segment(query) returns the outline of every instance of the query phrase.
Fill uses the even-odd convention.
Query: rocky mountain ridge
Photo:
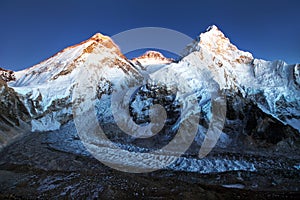
[[[248,142],[259,144],[276,144],[284,139],[296,137],[300,129],[300,125],[299,65],[288,65],[282,61],[269,62],[253,58],[251,53],[241,51],[229,41],[216,26],[211,26],[206,33],[202,33],[196,42],[189,47],[189,54],[181,59],[178,63],[174,63],[157,52],[148,52],[139,58],[130,61],[121,53],[118,47],[109,37],[98,34],[79,44],[65,49],[48,59],[28,69],[15,73],[16,80],[9,82],[9,86],[14,89],[30,116],[31,131],[55,131],[72,119],[72,107],[75,100],[71,98],[73,90],[82,72],[93,74],[98,78],[97,98],[101,100],[101,107],[97,107],[100,118],[113,119],[108,109],[111,93],[117,88],[126,88],[137,83],[141,84],[146,70],[150,77],[148,81],[149,88],[148,92],[137,92],[136,95],[144,95],[143,99],[135,96],[131,106],[131,115],[135,116],[135,120],[147,122],[149,118],[148,111],[149,106],[157,101],[153,98],[153,94],[158,95],[162,90],[150,81],[159,80],[168,93],[179,85],[184,93],[192,88],[199,101],[199,107],[202,113],[200,119],[199,128],[202,141],[205,134],[203,130],[207,130],[212,113],[211,108],[211,94],[209,82],[217,85],[217,89],[226,94],[227,108],[227,115],[221,143],[228,145],[239,137]],[[143,65],[136,62],[140,60],[150,61],[154,59],[161,63]],[[180,97],[175,92],[176,100]],[[166,104],[166,109],[171,106]],[[111,120],[105,121],[111,124]],[[153,100],[149,101],[150,95]],[[141,102],[136,102],[137,98]]]

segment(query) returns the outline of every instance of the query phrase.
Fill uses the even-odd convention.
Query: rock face
[[[0,79],[6,82],[12,81],[16,80],[14,72],[10,70],[5,70],[7,69],[0,68]]]
[[[26,108],[19,98],[18,94],[11,88],[8,87],[6,83],[2,80],[0,80],[0,150],[5,146],[13,141],[19,136],[25,133],[30,131],[29,126],[30,117],[28,112]]]
[[[233,94],[228,92],[227,95],[227,113],[225,125],[223,130],[233,139],[231,145],[238,147],[238,146],[242,149],[252,149],[266,148],[274,146],[278,144],[283,141],[288,143],[290,141],[295,141],[299,140],[299,131],[291,126],[284,123],[270,114],[264,112],[260,109],[258,104],[252,101],[251,98],[244,98],[241,93],[237,93]],[[290,145],[286,145],[285,149],[281,149],[281,151],[285,151],[287,152],[292,149]]]

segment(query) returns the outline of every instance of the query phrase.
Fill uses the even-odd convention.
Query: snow
[[[100,33],[97,33],[91,37],[91,39],[95,39],[106,40],[110,40],[110,38],[109,37],[104,35]]]
[[[103,40],[110,40],[110,38],[97,33],[90,39],[78,45],[75,45],[67,48],[50,58],[30,68],[16,73],[17,80],[8,84],[21,96],[21,98],[33,118],[32,123],[32,131],[42,131],[55,130],[60,128],[61,124],[59,119],[66,114],[71,115],[70,109],[65,108],[72,106],[72,92],[74,87],[77,83],[78,79],[81,75],[82,70],[88,71],[88,73],[98,72],[95,74],[97,78],[104,78],[112,82],[116,85],[120,85],[121,80],[128,75],[118,66],[114,66],[114,62],[117,58],[121,62],[130,64],[124,59],[119,56],[116,51],[117,47],[113,48],[109,48],[102,44]],[[37,107],[35,107],[35,112],[32,112],[31,105],[32,105],[31,100]],[[87,52],[85,48],[92,47],[92,51]],[[69,72],[65,75],[59,75],[65,71]],[[55,114],[47,114],[49,111]],[[102,41],[94,41],[97,39]]]
[[[90,135],[90,117],[91,111],[89,106],[81,108],[90,115],[83,115],[78,121],[74,120],[76,127],[70,125],[64,126],[66,118],[77,114],[72,109],[76,101],[83,99],[89,102],[85,105],[92,105],[97,119],[101,122],[112,123],[119,119],[125,119],[121,123],[129,125],[128,117],[120,104],[113,108],[111,89],[115,92],[126,91],[143,76],[149,83],[165,85],[169,90],[176,92],[176,99],[182,106],[181,119],[172,127],[174,131],[180,128],[182,122],[194,115],[199,116],[199,111],[203,114],[206,121],[210,122],[214,116],[212,109],[212,99],[216,100],[217,91],[224,89],[229,89],[236,92],[241,92],[244,97],[256,102],[262,111],[295,128],[300,131],[300,92],[299,65],[289,65],[281,61],[271,62],[253,58],[252,54],[240,50],[230,42],[216,26],[211,26],[207,32],[200,35],[200,40],[195,42],[189,49],[189,54],[177,63],[167,61],[164,59],[147,57],[129,61],[121,56],[116,51],[117,47],[109,48],[96,40],[106,41],[111,39],[100,34],[93,35],[92,39],[75,46],[67,48],[54,56],[28,69],[16,73],[16,81],[8,83],[19,95],[33,119],[31,123],[32,131],[52,131],[56,130],[70,132],[82,131],[80,136],[86,148],[95,154],[97,158],[116,165],[147,169],[158,169],[162,167],[173,170],[203,173],[210,173],[241,170],[254,171],[262,166],[267,168],[272,165],[267,163],[257,163],[239,159],[211,157],[206,157],[202,159],[176,156],[182,147],[178,145],[175,150],[165,149],[149,153],[139,153],[146,150],[139,147],[123,145],[123,150],[117,149],[116,145],[103,139],[99,140],[99,135]],[[187,127],[196,129],[192,139],[199,145],[204,144],[208,130],[199,124],[190,122]],[[143,100],[137,95],[131,106],[136,113],[149,105],[152,99]],[[216,143],[216,147],[225,148],[230,144],[231,140],[227,134],[220,130]],[[243,189],[243,184],[224,184],[223,187]],[[101,98],[96,99],[93,92],[98,85],[101,89]],[[135,126],[130,127],[135,130],[146,130]],[[300,167],[298,163],[293,166],[297,171]],[[149,133],[140,131],[140,135],[146,135]],[[87,47],[92,47],[91,51],[86,51]],[[134,150],[134,152],[125,151],[124,149]],[[118,119],[113,114],[121,115]],[[78,90],[78,84],[83,91]],[[81,129],[76,126],[81,123]],[[94,104],[90,104],[92,100],[95,100]],[[165,167],[163,163],[169,163]],[[136,159],[142,161],[137,163]]]
[[[138,61],[144,66],[158,65],[159,66],[163,64],[167,64],[171,62],[169,61],[163,61],[158,59],[152,58],[148,58],[144,59],[137,59],[137,61]]]
[[[137,63],[135,64],[139,63],[144,66],[154,65],[158,65],[167,64],[173,62],[173,60],[171,59],[169,59],[164,56],[159,52],[155,51],[148,51],[141,56],[137,58],[132,59],[132,62]]]
[[[295,169],[300,170],[300,163],[296,165],[294,165],[294,167]]]
[[[84,143],[85,147],[98,159],[103,161],[110,166],[113,166],[120,170],[125,171],[129,169],[135,168],[137,173],[140,170],[144,172],[151,171],[164,168],[173,170],[177,171],[181,171],[194,172],[203,174],[212,173],[231,171],[239,171],[243,170],[248,171],[256,171],[255,164],[241,159],[213,158],[202,158],[204,159],[181,157],[174,156],[171,154],[176,154],[176,152],[173,153],[160,151],[161,152],[149,153],[141,153],[137,151],[132,152],[125,150],[117,148],[105,142],[105,139],[100,141],[92,141],[88,143]]]
[[[201,34],[198,39],[188,50],[189,54],[178,63],[174,63],[160,55],[152,52],[131,61],[137,69],[131,68],[132,72],[148,77],[150,82],[166,84],[170,90],[177,90],[177,100],[184,102],[195,97],[201,97],[199,106],[204,112],[208,120],[212,117],[210,100],[215,92],[220,89],[229,89],[241,92],[244,97],[252,98],[263,111],[288,124],[300,131],[300,89],[296,84],[300,82],[299,77],[299,65],[288,65],[282,61],[271,62],[253,58],[251,53],[242,51],[232,44],[216,26],[210,26],[206,32]],[[66,105],[56,105],[58,110],[62,106],[68,106],[72,104],[71,99],[73,88],[78,82],[78,77],[82,76],[82,69],[94,74],[94,78],[103,78],[112,83],[117,90],[122,87],[126,88],[135,78],[132,73],[127,74],[113,61],[117,59],[126,64],[131,65],[127,60],[122,58],[116,51],[117,47],[109,48],[100,42],[111,40],[110,38],[101,34],[95,34],[92,38],[80,44],[65,49],[54,56],[28,69],[14,73],[17,80],[9,84],[21,97],[31,115],[35,118],[43,116],[57,100],[67,101]],[[49,116],[45,116],[33,122],[35,130],[49,130],[51,124],[58,129],[60,124]],[[32,113],[28,97],[43,109],[36,109],[38,116]],[[135,101],[133,105],[134,109],[139,110],[141,106],[139,101]],[[225,145],[227,139],[224,134],[221,138]],[[259,94],[267,103],[255,97]],[[67,75],[58,75],[64,71],[68,71]],[[108,90],[106,85],[102,88],[103,92]],[[85,50],[89,47],[93,48],[91,52]],[[109,106],[108,101],[102,107]],[[186,113],[187,118],[193,112]],[[281,105],[283,97],[285,105]],[[106,110],[101,107],[101,112]],[[284,116],[294,116],[289,118]]]
[[[138,95],[131,105],[131,106],[133,109],[133,111],[137,112],[137,113],[141,111],[144,108],[150,105],[151,99],[146,99],[149,101],[143,101],[141,100],[141,96]]]
[[[272,62],[259,59],[254,59],[250,53],[242,51],[232,44],[216,26],[211,26],[206,33],[200,34],[200,41],[196,41],[190,48],[189,53],[179,64],[181,65],[180,72],[191,70],[196,73],[198,68],[202,74],[206,71],[209,76],[212,76],[221,88],[234,90],[242,93],[244,97],[249,96],[253,96],[253,101],[257,102],[259,107],[265,112],[271,115],[284,123],[288,124],[300,131],[299,125],[300,123],[300,93],[299,86],[294,85],[298,82],[299,65],[288,65],[282,61],[276,61]],[[280,105],[279,101],[281,97],[284,97],[287,104],[295,106]],[[292,119],[282,118],[282,114],[285,116],[294,116]],[[262,102],[258,98],[266,99],[267,105]],[[255,99],[254,96],[261,93],[262,95]],[[158,75],[161,71],[160,69],[157,73]],[[188,79],[189,75],[183,79]],[[172,66],[172,69],[178,70]],[[192,76],[192,79],[197,78]]]
[[[297,119],[291,118],[293,119],[289,119],[285,120],[286,123],[290,125],[296,129],[300,132],[300,124],[299,119]]]
[[[76,59],[82,55],[83,50],[87,47],[92,44],[92,40],[78,46],[66,48],[66,49],[60,52],[56,55],[28,69],[26,69],[22,71],[16,72],[16,76],[17,80],[15,82],[11,82],[10,85],[14,87],[27,86],[35,86],[43,84],[47,84],[49,82],[58,74],[62,71],[69,67],[69,65],[73,63]]]
[[[46,115],[46,116],[38,120],[33,119],[31,122],[32,130],[33,132],[38,131],[49,131],[58,130],[60,128],[61,124],[50,114],[51,115]]]
[[[232,188],[243,189],[245,186],[242,184],[223,184],[222,186],[226,188]]]

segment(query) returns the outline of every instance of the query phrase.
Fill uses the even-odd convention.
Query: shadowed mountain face
[[[102,198],[107,199],[112,196],[116,198],[196,198],[217,199],[238,198],[249,199],[254,197],[265,199],[276,197],[291,198],[299,196],[299,180],[300,158],[299,154],[300,110],[299,64],[289,65],[281,61],[272,62],[256,59],[248,52],[243,52],[231,43],[217,27],[212,26],[195,41],[187,50],[187,55],[177,62],[164,57],[160,53],[151,51],[136,59],[128,60],[109,37],[98,34],[79,44],[66,48],[50,58],[28,69],[17,72],[2,71],[0,83],[0,148],[6,146],[0,155],[0,197],[47,198]],[[85,84],[96,91],[93,97],[95,104],[91,113],[96,116],[99,124],[109,139],[118,147],[129,152],[146,153],[160,149],[169,144],[175,137],[183,121],[188,120],[195,111],[200,118],[195,125],[197,132],[192,144],[180,158],[175,159],[173,163],[161,170],[147,174],[136,174],[124,173],[108,168],[92,157],[87,147],[97,144],[98,137],[87,132],[83,135],[93,142],[83,144],[74,123],[72,107],[86,100],[87,95],[76,96],[74,93],[79,84]],[[123,123],[133,130],[135,126],[129,123],[128,117],[137,125],[146,126],[151,123],[150,108],[158,103],[165,109],[167,118],[163,127],[157,134],[147,138],[138,138],[125,133],[116,121],[115,114],[124,115],[121,109],[114,113],[111,102],[116,91],[124,91],[134,86],[138,86],[129,97],[128,116],[122,116]],[[214,103],[212,88],[225,98],[226,115],[223,128],[215,148],[204,159],[199,159],[198,155],[211,125],[211,117],[219,113],[211,108]],[[131,164],[126,159],[112,160],[117,154],[114,148],[106,147],[112,156],[107,157],[107,161],[123,165]],[[195,97],[197,108],[184,110],[188,106],[191,96]],[[90,125],[88,114],[80,123]],[[149,159],[147,168],[153,166],[153,161]],[[156,113],[157,117],[163,113]]]
[[[0,79],[0,149],[1,149],[8,144],[12,142],[12,141],[26,132],[30,132],[30,128],[29,124],[30,120],[30,116],[26,108],[19,98],[18,94],[11,88],[8,87],[6,82]]]

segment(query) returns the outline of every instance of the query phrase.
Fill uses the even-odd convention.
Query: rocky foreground
[[[25,137],[6,147],[0,154],[0,199],[101,199],[300,199],[300,176],[299,169],[295,164],[300,161],[299,155],[290,156],[286,153],[266,152],[262,153],[256,152],[222,152],[216,148],[208,157],[245,160],[252,163],[256,166],[256,171],[246,171],[242,170],[211,173],[206,174],[194,172],[187,172],[179,170],[166,169],[144,174],[135,174],[120,172],[107,167],[93,157],[87,152],[76,134],[71,134],[62,130],[44,133],[29,133]]]

